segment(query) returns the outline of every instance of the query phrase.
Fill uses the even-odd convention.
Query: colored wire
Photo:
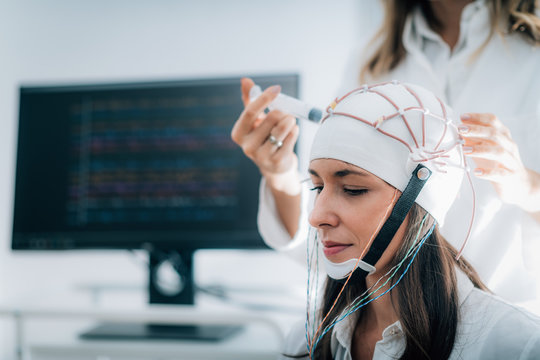
[[[420,244],[415,251],[413,256],[404,271],[395,283],[388,289],[381,294],[358,306],[349,313],[344,316],[340,318],[329,328],[325,330],[315,342],[313,348],[315,348],[322,337],[338,323],[344,319],[351,314],[373,301],[374,301],[383,296],[394,288],[402,279],[409,269],[411,265],[419,251],[421,247],[429,236],[431,235],[435,227],[435,223],[426,235],[422,240]]]
[[[427,213],[423,218],[419,226],[419,229],[411,246],[401,261],[393,267],[385,274],[378,279],[375,284],[371,286],[369,290],[375,287],[384,277],[392,273],[385,283],[375,290],[366,296],[364,295],[368,290],[367,290],[361,295],[356,298],[352,303],[350,307],[354,307],[355,305],[369,297],[375,293],[387,284],[396,273],[402,265],[411,255],[417,248],[421,246],[422,242],[418,242],[418,240],[420,233],[427,218]]]
[[[418,243],[418,239],[422,228],[427,217],[427,213],[423,218],[413,243],[402,260],[385,274],[380,277],[375,284],[365,291],[353,301],[351,305],[345,308],[344,312],[348,309],[346,308],[352,309],[347,312],[347,315],[336,321],[339,318],[337,318],[330,324],[325,328],[327,333],[329,326],[333,327],[336,323],[342,320],[347,316],[351,314],[355,311],[359,309],[358,305],[363,301],[370,297],[378,291],[388,283],[393,277],[402,265],[411,254],[421,246],[422,242]],[[391,273],[393,274],[380,287],[370,293],[366,296],[363,296],[372,289],[386,276]],[[429,233],[425,236],[429,236],[430,232]],[[318,338],[322,338],[322,335]]]
[[[391,201],[387,207],[386,211],[384,215],[379,222],[376,229],[372,235],[368,243],[360,255],[354,268],[355,269],[371,245],[376,235],[379,231],[383,224],[386,220],[397,199],[398,190],[395,189],[393,197]],[[331,313],[352,276],[353,271],[351,271],[337,296],[328,312],[321,322],[321,323],[314,334],[312,338],[316,338],[318,333],[321,331],[321,327],[324,323],[329,315]],[[309,278],[309,272],[308,275]]]
[[[374,294],[388,283],[388,282],[394,275],[404,262],[411,254],[414,250],[416,246],[420,246],[418,239],[422,228],[427,217],[427,213],[423,218],[419,226],[419,229],[413,242],[413,243],[400,263],[391,268],[387,273],[382,276],[371,286],[367,289],[359,296],[345,309],[354,307],[362,301],[368,298]],[[393,273],[387,281],[381,286],[367,295],[368,296],[364,296],[374,288],[384,277],[388,275],[393,272]],[[337,317],[330,324],[325,327],[326,333],[330,327],[334,325],[331,325],[337,321]],[[318,338],[318,339],[322,338],[322,335]]]

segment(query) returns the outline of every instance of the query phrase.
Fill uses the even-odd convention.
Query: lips
[[[337,254],[345,250],[351,246],[353,245],[349,244],[346,244],[330,241],[323,241],[323,251],[326,256],[329,256]]]

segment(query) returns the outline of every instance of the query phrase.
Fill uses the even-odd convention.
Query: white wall
[[[301,93],[309,102],[326,106],[342,77],[342,72],[350,51],[365,31],[375,26],[378,12],[377,2],[370,0],[285,0],[271,1],[249,0],[96,0],[92,1],[70,0],[0,0],[0,120],[3,128],[0,134],[0,170],[3,175],[0,179],[0,301],[32,296],[40,292],[51,292],[83,282],[143,283],[147,273],[124,252],[95,252],[12,253],[9,249],[10,243],[17,122],[17,89],[20,84],[71,83],[171,79],[298,71],[302,76]],[[303,270],[273,254],[227,253],[225,257],[211,253],[200,258],[201,276],[211,279],[228,276],[222,270],[238,262],[247,262],[250,268],[259,268],[257,281],[278,281],[289,275],[296,282],[303,281]],[[6,349],[2,358],[8,358],[12,351],[8,334],[0,334],[0,348]],[[374,13],[372,23],[358,22],[360,12]],[[220,273],[214,273],[206,265],[213,262],[220,266]]]

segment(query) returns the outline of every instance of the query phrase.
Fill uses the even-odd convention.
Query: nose
[[[332,197],[330,191],[325,187],[317,196],[314,203],[313,209],[310,214],[308,220],[311,225],[316,228],[333,227],[337,226],[339,223],[339,218],[336,211],[336,199]]]

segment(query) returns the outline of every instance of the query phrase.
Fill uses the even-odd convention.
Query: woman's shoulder
[[[489,313],[493,319],[507,319],[511,318],[518,319],[524,323],[530,324],[531,326],[536,327],[540,332],[540,316],[534,314],[522,307],[511,303],[498,296],[476,288],[473,288],[468,298],[464,301],[462,306],[482,307],[484,312]]]
[[[461,304],[460,323],[457,341],[458,347],[467,353],[473,352],[476,359],[540,359],[540,317],[539,317],[520,307],[512,304],[495,295],[474,288]]]

